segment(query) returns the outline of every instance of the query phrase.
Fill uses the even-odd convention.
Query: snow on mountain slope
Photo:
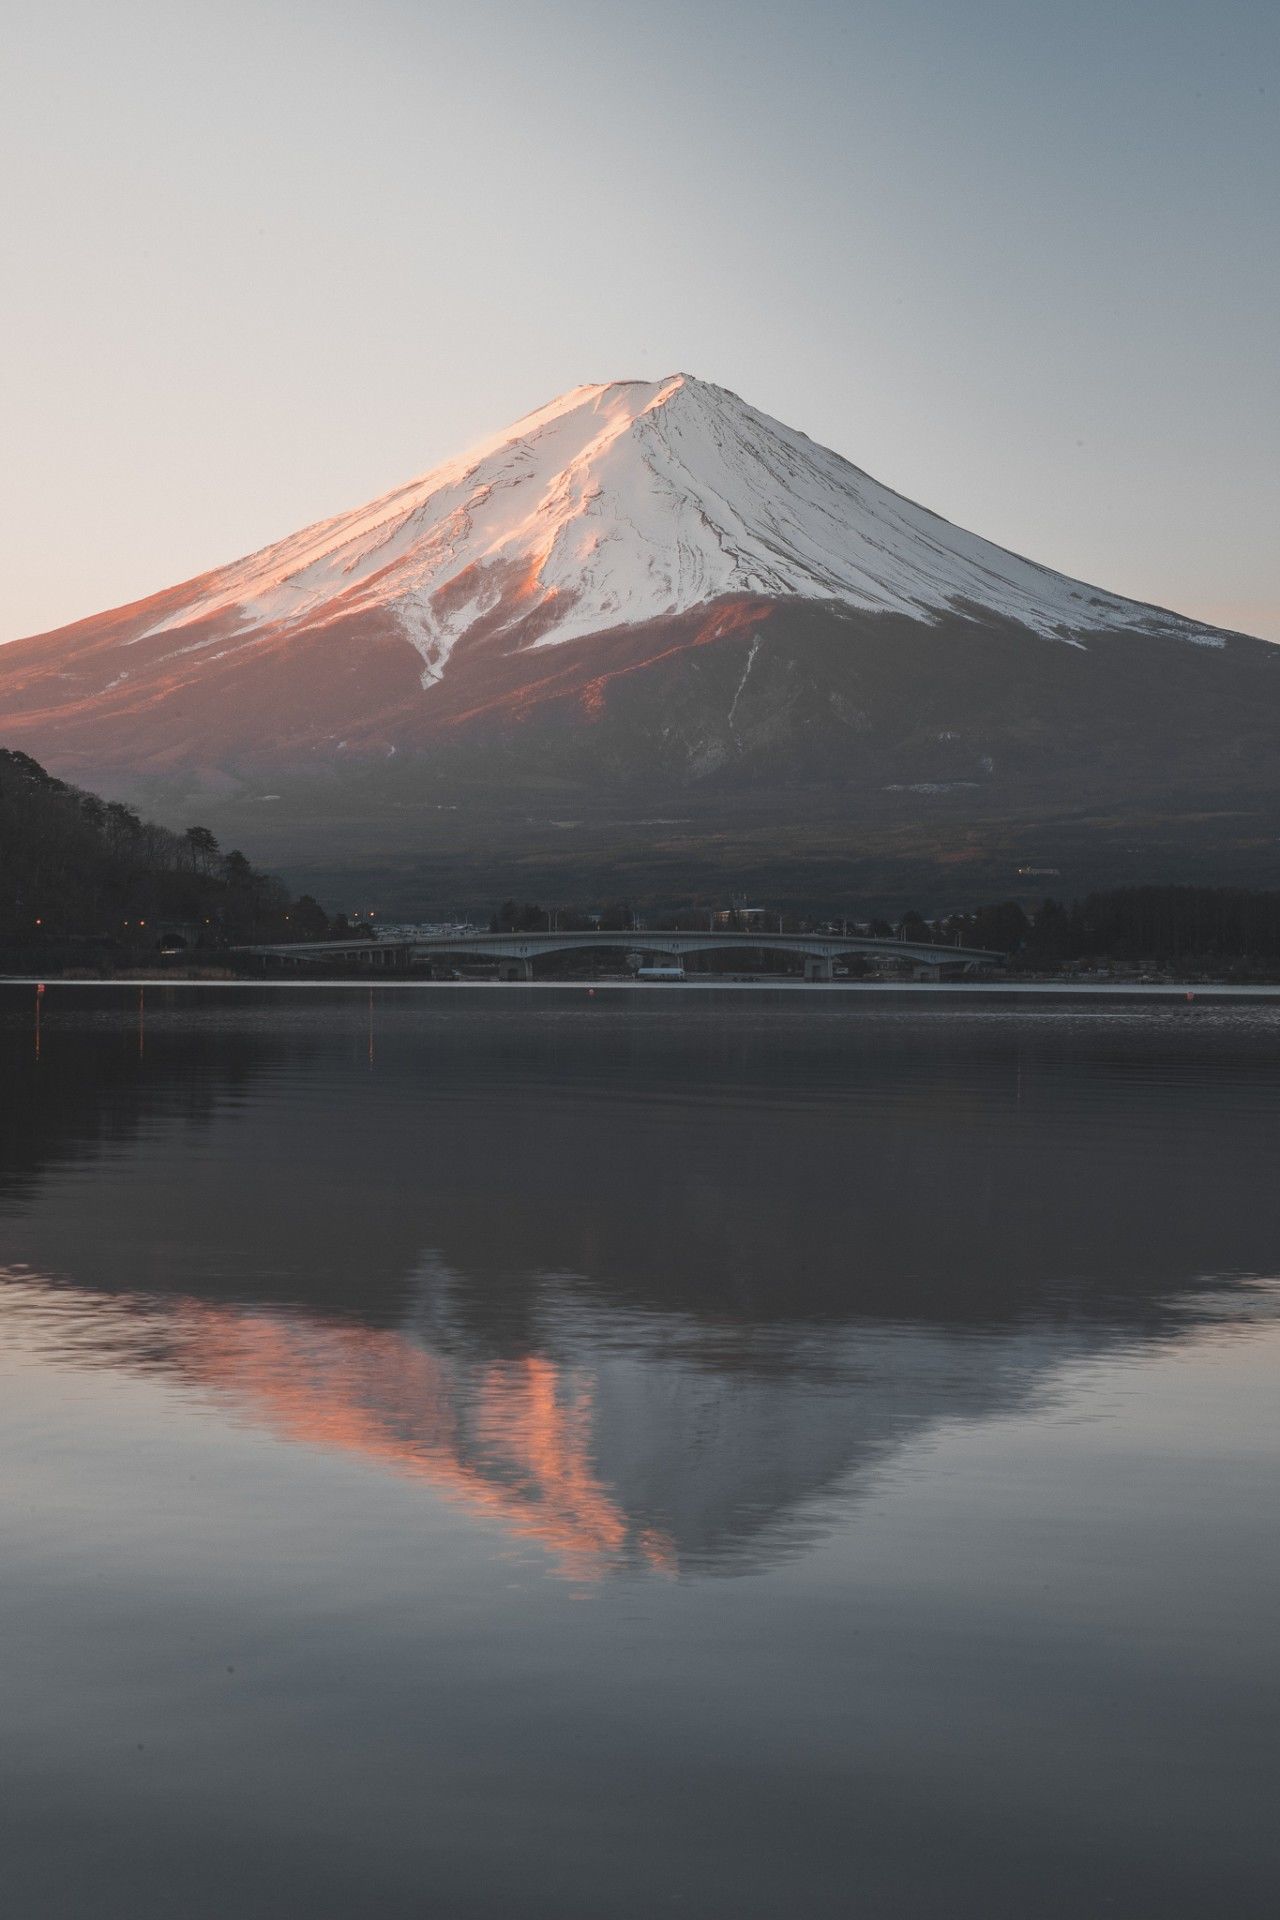
[[[539,647],[685,612],[722,596],[738,594],[837,601],[859,610],[898,612],[928,622],[976,608],[1076,645],[1089,633],[1120,629],[1221,645],[1220,636],[1176,615],[1094,590],[965,532],[882,486],[838,456],[713,385],[679,374],[658,382],[633,381],[578,387],[470,452],[360,509],[313,526],[171,594],[165,616],[131,642],[173,635],[178,652],[226,658],[266,637],[373,610],[390,610],[422,658],[424,686],[440,679],[454,645],[477,624]]]

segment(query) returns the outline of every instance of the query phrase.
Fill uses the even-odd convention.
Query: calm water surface
[[[1280,1012],[1236,1006],[1015,1009],[634,997],[149,988],[49,988],[36,1052],[31,988],[0,988],[0,1838],[5,1912],[18,1920],[402,1917],[881,1916],[1252,1916],[1275,1912],[1280,1300]]]

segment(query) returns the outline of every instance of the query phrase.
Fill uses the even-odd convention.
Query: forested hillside
[[[26,955],[70,958],[75,947],[96,960],[154,954],[162,947],[213,950],[250,939],[322,937],[329,927],[325,913],[310,896],[294,901],[280,881],[255,869],[240,850],[222,851],[212,833],[198,825],[176,832],[144,820],[128,807],[80,790],[50,775],[37,761],[21,752],[0,749],[0,965]]]

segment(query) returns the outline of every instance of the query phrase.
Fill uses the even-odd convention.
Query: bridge
[[[692,954],[783,954],[799,960],[806,981],[830,981],[837,963],[858,956],[906,961],[924,970],[971,972],[979,967],[1004,962],[1004,953],[951,945],[838,934],[797,934],[718,930],[690,931],[645,928],[621,931],[600,930],[443,934],[401,939],[350,939],[303,943],[279,943],[240,947],[237,951],[261,960],[266,968],[302,969],[345,960],[363,971],[387,974],[434,962],[455,965],[473,960],[496,963],[501,980],[532,980],[535,960],[549,954],[617,952],[640,955],[645,963],[677,964]]]

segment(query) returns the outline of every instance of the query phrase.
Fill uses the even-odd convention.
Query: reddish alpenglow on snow
[[[1196,803],[1236,809],[1270,780],[1280,650],[1075,581],[952,525],[719,386],[682,375],[578,387],[457,459],[373,501],[139,603],[0,649],[0,729],[57,771],[130,797],[280,798],[277,858],[362,813],[365,845],[413,844],[426,806],[475,814],[513,804],[522,826],[549,808],[554,832],[619,805],[632,821],[696,788],[705,831],[724,828],[711,797],[732,785],[780,817],[800,780],[823,794],[805,812],[844,834],[876,818],[915,822],[925,798],[951,807],[933,851],[950,858],[977,812],[1038,821],[1078,808],[1081,788],[1114,813]],[[401,785],[392,796],[369,785],[378,770]],[[341,796],[361,768],[359,802]]]
[[[456,643],[500,607],[545,645],[680,614],[725,596],[800,597],[929,619],[970,601],[1056,638],[1127,626],[1220,644],[1215,634],[1193,623],[1086,587],[995,547],[896,495],[842,459],[719,388],[682,374],[654,383],[628,381],[575,389],[454,461],[356,511],[319,524],[205,578],[138,639],[179,632],[220,615],[233,621],[246,646],[259,634],[380,607],[393,607],[423,659],[424,684],[439,678]]]

